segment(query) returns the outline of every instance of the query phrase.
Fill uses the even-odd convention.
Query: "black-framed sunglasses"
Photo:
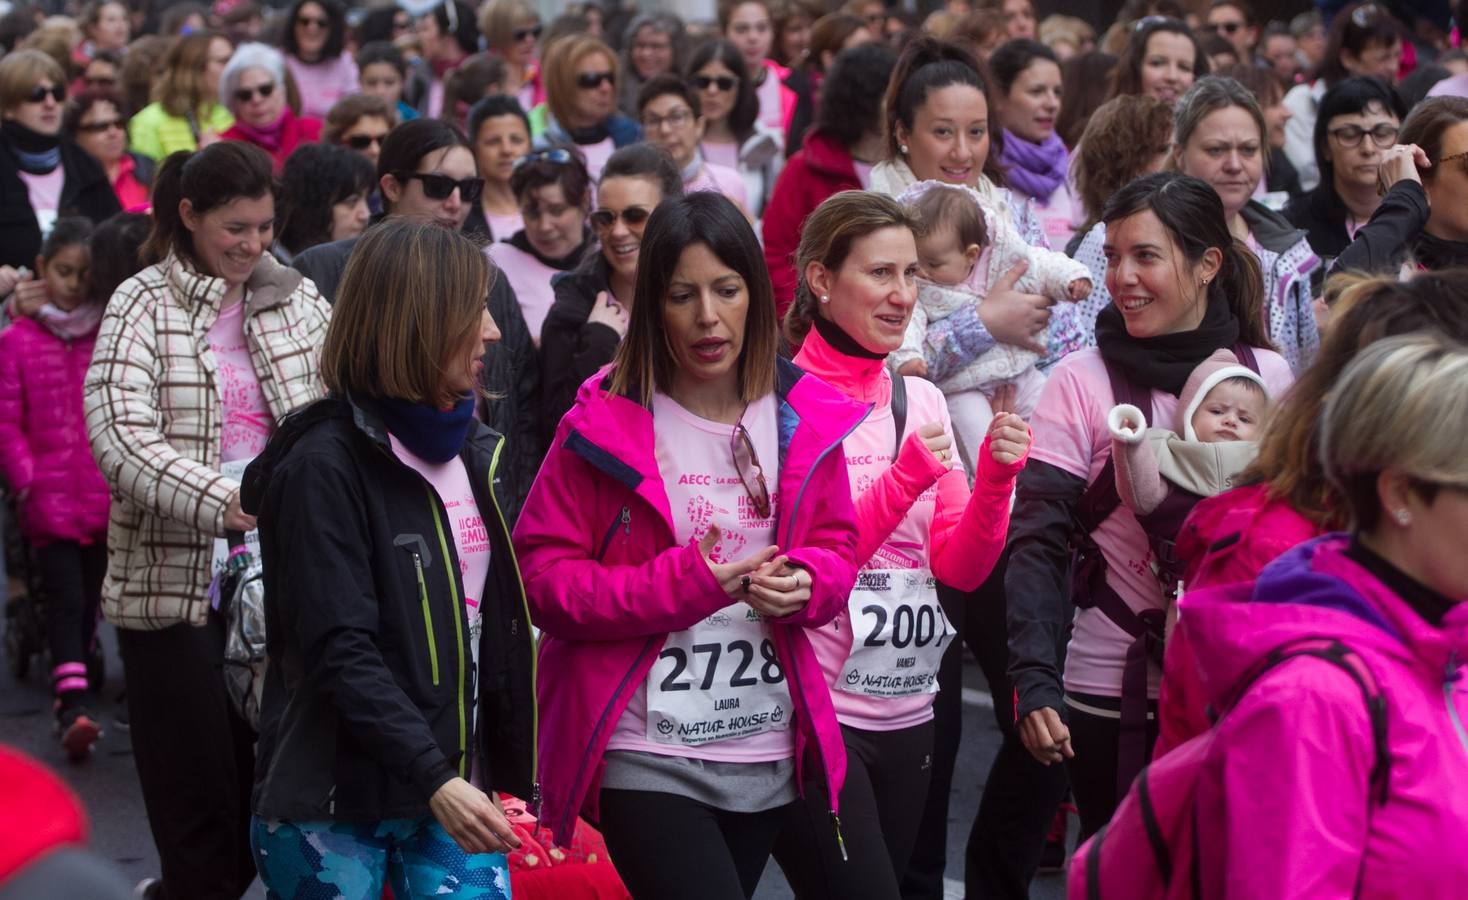
[[[630,227],[637,227],[645,223],[651,214],[648,209],[637,206],[630,206],[620,211],[605,209],[598,209],[591,213],[589,219],[592,226],[599,230],[607,230],[613,227],[619,218]]]
[[[542,25],[536,24],[535,26],[524,28],[517,28],[512,31],[512,42],[519,43],[529,38],[539,39],[543,31]]]
[[[358,151],[363,151],[375,144],[380,145],[385,138],[385,135],[353,135],[343,139],[343,142],[352,149]]]
[[[295,21],[298,26],[308,27],[313,26],[323,29],[328,29],[330,26],[330,19],[323,17],[315,17],[307,15],[298,15]]]
[[[462,202],[473,203],[478,199],[484,186],[484,179],[477,177],[456,180],[446,175],[434,173],[422,173],[401,171],[390,173],[401,182],[416,178],[422,182],[424,195],[430,200],[446,200],[458,189]]]
[[[79,131],[90,134],[102,134],[113,128],[120,130],[125,130],[126,126],[125,120],[118,118],[83,124],[79,124],[77,127]]]
[[[273,93],[276,87],[275,82],[269,82],[254,88],[243,88],[237,89],[234,93],[234,97],[237,103],[242,104],[247,103],[252,101],[257,93],[261,99],[270,97]]]
[[[1399,126],[1383,122],[1370,129],[1365,129],[1356,125],[1346,125],[1331,129],[1327,132],[1344,148],[1355,148],[1359,146],[1368,134],[1377,147],[1383,149],[1390,147],[1395,142],[1400,130]]]
[[[693,85],[700,90],[707,90],[713,86],[722,92],[733,91],[738,85],[738,79],[732,76],[713,76],[697,75],[692,78]]]
[[[600,72],[586,72],[577,74],[576,79],[577,86],[581,89],[588,90],[596,89],[604,83],[614,87],[616,79],[615,72],[608,71]]]
[[[65,85],[56,84],[49,88],[36,86],[25,99],[27,103],[42,103],[48,95],[57,103],[63,102],[68,94]]]
[[[526,164],[543,161],[558,165],[566,165],[572,163],[573,157],[570,151],[559,147],[532,152],[516,160],[512,167],[512,171],[517,169]]]
[[[743,486],[760,519],[768,519],[773,511],[766,480],[752,440],[747,430],[743,425],[741,420],[735,424],[731,437],[730,448],[736,470]]]
[[[1209,34],[1218,34],[1219,32],[1231,36],[1246,26],[1242,23],[1236,22],[1227,22],[1225,23],[1207,23],[1200,26],[1200,30]]]

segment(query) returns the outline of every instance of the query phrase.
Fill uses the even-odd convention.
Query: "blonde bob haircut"
[[[502,53],[514,44],[513,33],[516,25],[523,22],[541,23],[541,17],[535,6],[527,0],[492,0],[481,9],[478,24],[481,32],[489,49]]]
[[[441,227],[392,218],[366,232],[355,248],[343,276],[322,351],[321,370],[324,383],[335,395],[382,399],[398,399],[446,408],[461,400],[450,385],[450,367],[479,335],[493,273],[484,252],[469,238]]]
[[[8,113],[25,103],[34,89],[44,80],[50,81],[53,86],[68,87],[68,80],[61,66],[49,55],[37,49],[20,49],[0,58],[0,109]]]
[[[546,52],[543,71],[546,93],[546,102],[552,115],[563,128],[569,128],[568,123],[575,111],[575,98],[579,89],[577,84],[576,69],[584,59],[594,54],[601,54],[607,62],[609,70],[619,78],[617,56],[608,45],[601,40],[588,34],[575,34],[558,39],[552,43]]]
[[[1321,424],[1320,459],[1328,480],[1344,494],[1355,529],[1372,530],[1382,515],[1377,492],[1377,477],[1390,469],[1405,475],[1429,504],[1441,487],[1468,490],[1468,454],[1463,453],[1462,438],[1468,428],[1468,348],[1430,331],[1380,340],[1361,351],[1342,374],[1325,402]]]

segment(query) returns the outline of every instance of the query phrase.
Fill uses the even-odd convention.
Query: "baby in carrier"
[[[1260,375],[1243,365],[1230,350],[1217,350],[1191,373],[1179,398],[1176,431],[1147,427],[1144,413],[1135,406],[1123,403],[1113,407],[1108,416],[1117,491],[1123,504],[1133,511],[1152,540],[1164,589],[1176,589],[1176,571],[1171,569],[1167,553],[1157,548],[1160,541],[1170,545],[1187,513],[1200,498],[1216,495],[1233,487],[1235,477],[1251,463],[1257,452],[1255,440],[1269,407],[1269,395]]]
[[[1020,347],[1001,343],[971,358],[951,359],[949,345],[929,346],[925,336],[929,325],[965,307],[980,305],[998,281],[1020,261],[1028,264],[1015,289],[1075,302],[1088,296],[1092,288],[1088,268],[1060,253],[1029,246],[1016,230],[990,211],[976,190],[963,186],[928,180],[912,186],[897,199],[917,211],[925,229],[917,244],[921,276],[918,282],[918,302],[907,329],[903,346],[890,357],[900,373],[931,376],[946,396],[960,452],[969,472],[973,473],[974,455],[994,414],[994,399],[999,392],[1014,393],[1010,408],[1026,420],[1031,416],[1046,378],[1036,367],[1040,355]]]

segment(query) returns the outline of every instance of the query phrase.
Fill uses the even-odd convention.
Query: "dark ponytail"
[[[1252,347],[1272,349],[1264,312],[1264,286],[1262,270],[1256,256],[1229,231],[1221,199],[1211,185],[1193,176],[1165,172],[1142,176],[1121,189],[1106,204],[1101,219],[1107,226],[1141,212],[1150,211],[1158,218],[1190,265],[1196,265],[1209,248],[1218,248],[1223,256],[1219,272],[1207,288],[1207,301],[1227,303],[1239,323],[1240,339]]]
[[[196,213],[202,214],[242,197],[253,199],[275,194],[271,157],[254,144],[227,140],[215,143],[198,152],[179,151],[168,156],[155,176],[153,188],[153,227],[141,251],[144,264],[155,264],[162,261],[171,251],[197,267],[191,236],[183,223],[179,209],[182,201],[188,199]]]

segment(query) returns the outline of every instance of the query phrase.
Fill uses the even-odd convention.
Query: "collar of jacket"
[[[380,413],[373,404],[364,402],[354,397],[349,396],[345,398],[334,398],[335,402],[344,403],[350,408],[354,426],[373,443],[395,458],[386,425]],[[501,439],[499,435],[487,426],[476,416],[471,422],[464,446],[478,452],[486,452],[492,455],[494,447]]]
[[[1280,214],[1254,200],[1250,200],[1241,211],[1243,218],[1255,240],[1264,248],[1278,254],[1284,254],[1305,238],[1305,232],[1297,228]]]
[[[633,120],[620,114],[614,113],[605,121],[604,126],[615,147],[620,148],[641,140],[641,129],[639,124]],[[547,107],[545,130],[542,140],[537,146],[544,145],[562,144],[570,146],[576,146],[567,129],[550,114]]]
[[[595,242],[585,253],[579,264],[567,271],[553,275],[551,282],[553,288],[565,283],[566,287],[592,298],[600,290],[610,290],[611,269],[603,254],[600,242]]]
[[[808,164],[820,171],[839,177],[846,177],[855,181],[857,176],[854,159],[848,150],[835,138],[822,132],[813,132],[806,137],[802,146]]]
[[[652,412],[631,397],[608,392],[610,364],[582,386],[576,401],[563,422],[566,433],[564,447],[644,499],[672,529],[672,513],[655,456],[655,441]],[[775,392],[778,412],[779,482],[782,496],[795,498],[788,506],[782,503],[777,528],[781,547],[788,545],[801,489],[810,471],[792,472],[786,466],[791,446],[798,443],[811,448],[811,470],[828,451],[836,448],[865,418],[872,407],[854,403],[830,386],[808,374],[786,359],[778,358]]]
[[[283,265],[267,251],[261,257],[246,283],[247,294],[245,312],[247,316],[285,304],[304,279],[296,270]],[[171,250],[163,262],[166,278],[180,304],[185,307],[210,306],[217,310],[229,285],[223,278],[201,274],[182,258]]]

